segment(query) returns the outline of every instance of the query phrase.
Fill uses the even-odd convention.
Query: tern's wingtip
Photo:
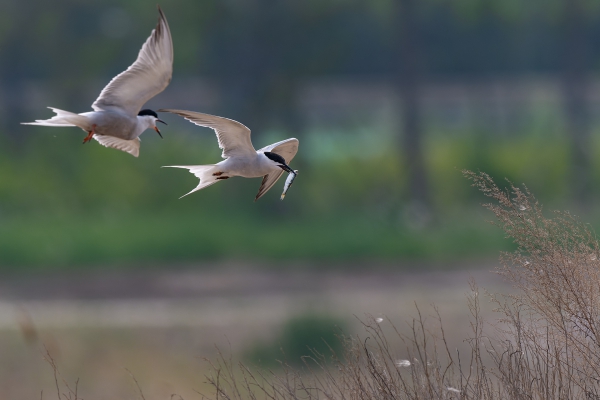
[[[167,24],[166,17],[159,4],[157,4],[157,9],[159,14],[159,18],[157,26],[157,31],[160,30],[161,24],[161,22],[168,26]]]

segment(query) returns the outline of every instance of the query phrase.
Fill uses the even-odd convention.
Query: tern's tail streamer
[[[181,198],[211,185],[219,181],[219,175],[222,174],[214,175],[214,174],[219,172],[217,166],[213,164],[209,165],[182,166],[164,166],[166,167],[187,169],[193,174],[200,179],[199,185],[194,189],[188,193],[181,197]]]
[[[21,123],[28,125],[53,126],[77,126],[87,131],[91,130],[91,126],[88,117],[55,108],[49,107],[56,115],[48,120],[36,120],[35,122],[27,123]]]

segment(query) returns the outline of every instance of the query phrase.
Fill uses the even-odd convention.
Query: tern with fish
[[[295,138],[290,138],[256,150],[251,141],[251,132],[249,128],[237,121],[217,116],[190,111],[167,109],[162,109],[158,112],[167,112],[176,114],[199,126],[211,128],[215,131],[219,146],[223,150],[222,156],[225,160],[216,164],[183,166],[179,165],[167,166],[168,167],[187,169],[201,180],[198,186],[183,197],[223,180],[236,176],[248,178],[264,177],[256,197],[255,201],[264,195],[277,181],[285,170],[294,178],[297,173],[288,166],[298,150],[299,141]],[[288,177],[283,197],[293,180]]]

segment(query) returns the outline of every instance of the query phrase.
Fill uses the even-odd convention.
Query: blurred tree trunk
[[[23,122],[27,122],[26,113],[25,74],[22,67],[16,62],[5,62],[0,67],[0,87],[2,90],[0,102],[2,109],[0,113],[0,129],[2,129],[2,134],[11,139],[15,143],[19,145],[23,144],[26,136],[23,134],[27,129],[19,123]],[[11,36],[10,40],[6,40],[3,51],[12,55],[15,59],[19,60],[24,50],[20,47],[21,41]]]
[[[293,136],[297,137],[302,128],[296,106],[297,83],[293,75],[285,67],[284,61],[289,48],[286,36],[290,28],[292,16],[286,2],[278,0],[249,0],[244,2],[242,7],[236,7],[231,11],[238,14],[233,18],[237,23],[235,39],[231,42],[233,51],[229,53],[227,65],[220,72],[224,96],[223,115],[238,120],[252,130],[252,142],[257,150],[269,144],[264,138],[264,132],[277,126],[288,132],[286,136],[281,136],[278,140]],[[278,202],[274,204],[262,200],[259,205],[263,211],[271,213],[281,212],[286,207],[286,203]],[[298,158],[294,166],[298,169]]]
[[[285,130],[296,133],[301,129],[296,108],[296,101],[297,86],[293,76],[288,72],[283,64],[286,54],[289,50],[284,36],[289,28],[291,14],[285,3],[275,0],[252,0],[245,3],[242,13],[236,19],[239,24],[239,31],[243,33],[238,51],[231,65],[222,73],[226,95],[226,107],[234,112],[232,117],[247,125],[253,132],[253,137],[257,138],[277,121]],[[261,148],[263,144],[259,139],[255,144]]]
[[[424,159],[421,117],[420,92],[421,88],[420,81],[420,48],[416,10],[417,0],[395,0],[395,16],[394,21],[396,30],[397,56],[398,60],[396,82],[397,91],[401,100],[401,111],[403,126],[403,150],[405,154],[406,166],[408,173],[410,202],[418,204],[422,208],[430,210],[431,206],[429,195],[429,188]]]
[[[566,120],[566,125],[571,141],[571,169],[570,174],[571,190],[575,200],[582,205],[588,204],[591,194],[591,179],[590,126],[587,93],[588,84],[587,69],[587,49],[585,26],[585,17],[583,4],[582,0],[564,0],[564,28],[562,77],[563,97]]]
[[[2,133],[12,140],[15,144],[22,145],[27,137],[24,135],[25,127],[18,125],[22,122],[27,122],[25,114],[25,104],[24,97],[23,82],[20,78],[12,77],[0,83],[2,90],[2,98],[0,102],[3,108],[0,120],[0,129],[2,129]]]
[[[262,32],[265,17],[263,13],[265,0],[253,0],[247,2],[243,8],[243,15],[238,15],[235,19],[238,24],[238,29],[244,34],[240,39],[239,47],[233,49],[238,53],[230,57],[230,64],[223,77],[225,86],[226,100],[225,106],[232,111],[232,118],[239,120],[253,131],[253,136],[264,129],[265,115],[264,107],[266,96],[266,78],[269,74],[268,48],[263,41]]]

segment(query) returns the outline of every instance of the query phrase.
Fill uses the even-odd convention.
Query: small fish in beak
[[[291,170],[293,171],[289,173],[285,183],[283,192],[281,196],[281,200],[283,200],[289,188],[290,188],[298,173],[298,170]]]

